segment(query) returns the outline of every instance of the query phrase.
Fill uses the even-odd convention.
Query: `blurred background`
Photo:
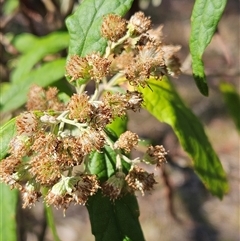
[[[183,46],[178,54],[182,64],[182,75],[177,79],[171,79],[179,93],[186,103],[200,119],[205,126],[206,132],[226,171],[230,186],[229,193],[221,200],[210,195],[191,168],[191,162],[179,144],[175,135],[168,125],[160,123],[144,111],[137,113],[130,113],[129,129],[139,134],[140,137],[150,139],[156,144],[163,144],[169,152],[168,163],[161,169],[149,169],[149,171],[154,172],[158,183],[152,192],[142,197],[140,193],[136,193],[139,202],[140,214],[140,220],[146,241],[240,241],[240,194],[239,185],[240,181],[239,162],[240,141],[236,126],[230,116],[222,94],[219,89],[220,82],[224,81],[233,84],[240,92],[240,0],[229,0],[217,30],[203,57],[210,92],[209,97],[205,97],[200,94],[191,75],[191,66],[188,43],[190,32],[190,18],[194,2],[193,0],[140,0],[135,2],[128,16],[139,10],[151,17],[154,27],[163,26],[164,43]],[[1,53],[0,64],[1,83],[8,82],[10,78],[11,68],[11,60],[20,54],[11,42],[11,37],[26,32],[39,36],[43,36],[53,31],[65,29],[65,19],[74,9],[78,5],[78,1],[70,0],[0,0],[1,11],[0,22],[0,49]],[[64,218],[61,210],[54,210],[58,234],[62,241],[94,241],[86,208],[81,206],[70,206]],[[21,241],[53,241],[51,232],[47,227],[42,203],[40,201],[34,208],[22,210],[19,203],[19,232]],[[60,56],[66,56],[67,51],[61,51]]]

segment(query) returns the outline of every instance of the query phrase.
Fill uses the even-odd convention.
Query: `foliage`
[[[21,55],[16,59],[9,83],[1,84],[0,108],[2,113],[11,113],[27,103],[28,110],[6,122],[0,129],[0,150],[2,163],[0,175],[0,179],[15,188],[19,188],[25,194],[25,205],[31,206],[41,194],[47,204],[46,208],[48,223],[52,230],[55,240],[60,240],[57,236],[50,205],[67,209],[70,203],[87,204],[93,233],[97,241],[118,240],[144,240],[139,220],[139,210],[134,191],[139,190],[142,194],[151,189],[155,181],[152,175],[137,167],[137,163],[142,162],[159,166],[165,162],[166,152],[162,146],[149,146],[148,151],[142,158],[131,160],[128,149],[132,149],[135,145],[129,146],[131,141],[135,143],[136,135],[127,133],[127,118],[126,109],[136,111],[143,100],[145,109],[160,121],[169,124],[178,137],[180,143],[192,160],[194,169],[210,192],[220,198],[228,191],[228,183],[220,161],[205,133],[202,124],[189,108],[185,105],[167,76],[179,74],[179,66],[174,54],[178,49],[166,47],[162,50],[154,47],[155,57],[150,50],[151,62],[145,59],[144,64],[150,66],[146,74],[146,68],[125,75],[118,69],[109,79],[105,78],[111,71],[106,71],[99,78],[98,73],[109,64],[106,59],[118,55],[124,49],[142,52],[149,41],[147,48],[153,47],[149,38],[141,40],[142,35],[129,25],[127,31],[115,41],[108,41],[100,29],[107,16],[124,16],[131,6],[133,0],[85,0],[66,21],[68,31],[56,31],[44,37],[37,37],[31,34],[21,34],[15,37],[12,43]],[[197,85],[202,95],[209,95],[202,59],[203,52],[211,40],[227,1],[210,1],[196,0],[192,15],[192,27],[190,40],[193,74]],[[48,150],[55,153],[47,163],[54,163],[57,155],[62,152],[65,159],[71,157],[68,164],[55,167],[60,168],[59,175],[50,180],[41,179],[31,165],[42,151],[42,146],[34,146],[34,139],[42,139],[43,129],[57,138],[45,143]],[[1,240],[17,240],[16,219],[17,192],[9,189],[5,184],[0,184],[1,195],[0,204],[2,217],[0,226]],[[240,129],[233,102],[239,102],[239,97],[233,87],[224,83],[220,87],[238,129]],[[91,137],[91,148],[81,146],[81,150],[77,150],[76,140],[78,136],[85,140],[87,134],[87,139]],[[95,78],[95,93],[88,97],[85,92],[85,87]],[[72,167],[84,164],[84,173],[72,175]],[[77,104],[86,105],[89,110],[79,115]],[[159,53],[163,54],[170,50],[168,64],[165,57],[159,60]],[[74,140],[72,145],[61,142],[67,136],[72,136],[69,141]],[[51,87],[46,91],[42,87],[57,86],[59,90],[58,96]],[[58,53],[69,47],[67,56],[62,57]],[[96,59],[104,64],[99,69],[93,64]],[[10,166],[11,163],[15,163],[20,154],[21,165]],[[131,58],[137,69],[140,65],[135,58]],[[29,93],[29,87],[35,93],[36,101]],[[148,26],[149,20],[143,16],[144,23]],[[39,104],[44,104],[47,109],[41,109]],[[129,138],[129,143],[124,144],[124,138]],[[28,178],[39,178],[39,183]],[[31,123],[32,131],[25,127]],[[143,43],[135,49],[138,41]],[[21,186],[23,181],[28,181],[25,186]],[[26,199],[30,192],[32,199]],[[40,87],[30,87],[37,83]],[[28,106],[38,106],[33,110]],[[87,192],[81,193],[80,187]],[[69,172],[65,177],[62,172]],[[42,129],[38,132],[38,128],[39,124]],[[126,88],[130,88],[130,92],[126,92]],[[100,97],[106,98],[104,103]],[[84,68],[83,74],[78,73]],[[9,165],[9,170],[3,165]],[[77,151],[78,157],[74,159]],[[126,39],[131,40],[126,44]],[[40,156],[43,160],[46,156]],[[132,182],[138,180],[138,184]],[[103,191],[99,190],[100,185]],[[144,52],[148,56],[148,51]]]
[[[217,28],[217,25],[220,19],[227,2],[226,0],[220,0],[222,1],[214,0],[209,1],[207,0],[197,0],[194,5],[191,18],[192,23],[190,39],[190,45],[189,43],[190,50],[192,57],[192,63],[193,75],[197,85],[201,93],[206,96],[208,95],[208,88],[206,78],[204,71],[204,67],[202,59],[203,54],[205,49],[210,42]]]

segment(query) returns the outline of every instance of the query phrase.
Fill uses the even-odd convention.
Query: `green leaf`
[[[1,111],[8,111],[13,110],[21,106],[25,103],[27,99],[27,95],[29,88],[32,84],[36,84],[45,87],[64,77],[65,71],[64,67],[65,65],[65,58],[61,58],[48,63],[43,64],[42,66],[37,69],[32,71],[27,75],[26,74],[22,80],[22,81],[17,84],[11,85],[11,88],[8,89],[8,91],[2,94],[0,100],[0,105]]]
[[[85,56],[90,53],[95,52],[99,52],[103,54],[107,45],[107,41],[103,38],[100,33],[100,29],[102,21],[103,16],[109,13],[113,13],[118,14],[122,16],[130,9],[133,0],[120,0],[116,1],[110,0],[90,0],[86,1],[83,1],[74,14],[66,20],[66,24],[70,35],[69,56],[76,54],[80,56]]]
[[[139,210],[136,198],[134,195],[129,194],[120,199],[119,199],[114,202],[110,201],[108,197],[103,197],[100,191],[97,194],[89,198],[86,206],[88,210],[90,218],[91,223],[92,231],[95,237],[95,241],[107,241],[111,240],[118,241],[144,241],[144,239],[140,224],[138,219],[139,215]]]
[[[187,108],[171,84],[165,79],[162,81],[158,81],[151,79],[148,83],[150,88],[141,89],[144,95],[144,107],[154,116],[160,121],[167,123],[172,127],[185,151],[189,154],[193,161],[194,168],[200,178],[211,193],[221,198],[228,190],[228,184],[226,179],[226,175],[223,169],[220,161],[213,149],[206,135],[202,125],[198,119],[189,108]]]
[[[28,33],[21,33],[21,34],[16,36],[13,41],[13,43],[12,43],[17,50],[22,53],[26,53],[32,51],[33,51],[32,45],[33,46],[39,44],[40,38],[35,35]]]
[[[128,118],[123,118],[117,117],[112,123],[107,125],[107,128],[109,128],[113,131],[114,131],[117,136],[119,137],[122,133],[126,131],[127,129]]]
[[[139,222],[138,218],[139,214],[139,210],[135,196],[129,194],[118,200],[114,202],[110,201],[108,197],[104,197],[101,192],[100,192],[95,195],[89,198],[87,205],[88,211],[89,212],[92,229],[96,241],[107,241],[111,240],[118,241],[128,240],[133,241],[140,241],[144,240],[141,228]],[[96,174],[102,182],[107,180],[116,170],[116,154],[110,147],[106,146],[104,147],[101,153],[95,152],[90,155],[89,159],[86,164],[86,170],[92,174]],[[123,171],[128,172],[130,165],[123,161]]]
[[[35,65],[47,55],[56,53],[63,49],[67,48],[69,43],[69,34],[66,32],[55,32],[48,35],[34,40],[29,38],[25,35],[21,35],[15,39],[14,45],[20,50],[25,52],[25,54],[21,55],[17,63],[17,68],[13,72],[11,78],[11,82],[18,83],[22,82],[24,77],[26,77]],[[21,43],[27,40],[29,45]]]
[[[238,131],[240,131],[240,96],[237,91],[235,87],[231,84],[230,83],[222,82],[220,85],[220,90],[223,95],[228,111],[232,118],[235,124]]]
[[[196,0],[194,6],[192,13],[191,20],[190,48],[190,50],[192,57],[192,63],[193,75],[197,85],[200,91],[203,95],[208,96],[208,87],[203,65],[202,56],[205,49],[210,42],[216,30],[217,26],[222,14],[226,4],[227,0]]]
[[[112,176],[115,171],[116,161],[116,156],[115,152],[108,147],[106,146],[101,153],[97,152],[94,152],[90,155],[89,160],[87,163],[86,169],[92,174],[94,174],[98,175],[99,180],[104,181],[105,181],[111,176]]]
[[[90,155],[86,165],[86,170],[92,174],[96,174],[98,177],[100,181],[105,181],[115,173],[116,169],[116,155],[115,151],[110,148],[109,146],[105,146],[101,152],[94,152]],[[122,160],[123,170],[126,174],[130,168],[130,164],[129,164]],[[109,138],[109,133],[108,136]]]
[[[19,4],[18,0],[7,0],[9,1],[5,1],[2,9],[4,14],[6,15],[10,15],[14,13],[19,6]]]
[[[16,216],[18,196],[18,192],[15,190],[10,190],[10,188],[4,184],[0,183],[0,216],[1,214],[0,223],[0,241],[7,241],[5,240],[12,241],[16,241],[18,240],[17,235],[17,225]]]
[[[15,118],[13,118],[2,126],[0,128],[0,160],[1,160],[5,157],[8,152],[9,144],[11,140],[15,135],[16,131],[15,120]]]

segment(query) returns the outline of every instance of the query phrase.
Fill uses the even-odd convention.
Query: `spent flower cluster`
[[[66,209],[72,203],[84,205],[90,197],[100,190],[105,195],[114,200],[134,191],[139,191],[144,195],[145,191],[152,190],[155,183],[154,174],[146,171],[136,164],[142,162],[160,167],[165,162],[167,153],[163,146],[149,146],[143,157],[132,160],[129,156],[130,152],[138,146],[139,138],[137,134],[127,130],[115,139],[109,134],[109,125],[117,118],[126,118],[128,111],[139,111],[144,101],[143,96],[138,87],[148,87],[148,79],[152,76],[160,80],[165,75],[177,76],[180,72],[180,65],[175,53],[180,47],[163,45],[161,37],[161,28],[152,31],[150,18],[145,16],[142,12],[137,12],[128,22],[119,16],[112,14],[104,16],[101,31],[102,36],[107,39],[108,45],[103,56],[98,53],[93,53],[84,57],[76,55],[70,57],[66,66],[66,75],[70,83],[76,87],[76,93],[71,96],[68,101],[62,102],[59,98],[57,88],[51,87],[46,90],[39,86],[33,85],[29,92],[26,106],[27,110],[16,118],[17,135],[10,142],[9,155],[0,164],[0,180],[21,191],[23,200],[23,207],[32,206],[41,196],[48,205]],[[114,172],[106,180],[102,180],[97,174],[93,174],[87,167],[93,153],[103,153],[107,146],[115,155],[115,165]],[[95,90],[93,95],[89,95],[85,88],[90,80],[95,80]],[[123,168],[123,162],[128,163],[129,169]],[[100,158],[97,162],[102,162]]]

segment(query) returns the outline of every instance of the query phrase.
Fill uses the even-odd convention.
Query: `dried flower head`
[[[162,46],[153,44],[152,42],[147,42],[147,44],[142,46],[139,46],[139,59],[142,63],[146,63],[148,64],[153,68],[157,66],[164,66],[164,53],[162,49]]]
[[[131,65],[127,66],[124,71],[126,78],[129,81],[130,85],[137,87],[139,86],[144,87],[147,85],[147,80],[150,76],[151,67],[151,63],[145,63],[138,61],[134,62],[132,62]]]
[[[19,171],[21,167],[21,160],[17,158],[10,156],[0,162],[0,182],[3,182],[10,186],[12,188],[17,188],[21,191],[22,187],[19,183],[19,182],[21,179],[21,175],[19,172]]]
[[[31,147],[31,150],[38,153],[52,153],[57,152],[57,148],[59,145],[59,141],[55,135],[51,133],[49,133],[39,132],[35,137],[35,138]]]
[[[71,119],[75,119],[82,123],[87,122],[91,119],[92,115],[92,107],[90,103],[89,102],[89,96],[85,93],[84,93],[80,95],[78,94],[74,94],[71,98],[68,104],[69,114],[69,118]]]
[[[154,146],[149,146],[147,151],[144,157],[144,161],[149,164],[156,164],[157,167],[161,166],[162,164],[167,162],[166,157],[167,153],[168,154],[165,149],[162,145],[158,145]]]
[[[125,177],[126,175],[122,172],[117,172],[109,178],[102,186],[102,191],[104,195],[109,197],[111,201],[112,199],[113,201],[120,197],[123,193],[123,189],[126,185]]]
[[[30,150],[31,141],[29,137],[25,135],[21,135],[13,138],[10,142],[9,147],[10,147],[9,151],[14,157],[19,158],[23,157],[29,154]]]
[[[95,194],[100,186],[99,185],[97,179],[95,175],[79,174],[75,176],[68,177],[62,176],[60,181],[54,185],[47,195],[45,199],[46,203],[49,205],[53,205],[57,208],[61,208],[61,206],[65,210],[67,209],[71,202],[75,202],[76,204],[80,204],[84,205],[87,201],[89,197]]]
[[[107,76],[109,72],[109,68],[111,63],[107,58],[101,57],[99,53],[92,53],[94,54],[87,55],[86,58],[88,62],[89,66],[91,66],[89,73],[91,77],[91,79],[93,79],[97,81],[99,81],[103,78]]]
[[[64,213],[65,215],[65,211],[69,206],[72,200],[72,198],[67,192],[63,193],[59,190],[57,190],[62,188],[58,186],[59,183],[58,183],[54,185],[52,189],[50,189],[50,190],[45,198],[45,201],[48,206],[53,205],[56,209],[62,208],[64,209]],[[63,185],[62,190],[65,190]],[[64,185],[66,184],[62,184]]]
[[[138,142],[139,139],[137,134],[130,131],[127,131],[120,135],[119,139],[115,142],[114,147],[117,149],[122,149],[127,153],[129,153],[133,148],[137,146]]]
[[[80,174],[82,175],[77,175],[76,177],[78,180],[75,186],[74,186],[75,188],[72,194],[73,200],[74,201],[78,204],[85,205],[85,204],[90,196],[94,195],[100,187],[97,179],[96,175]]]
[[[179,59],[175,56],[176,52],[178,52],[181,48],[181,46],[164,45],[162,48],[163,52],[164,52],[164,56],[165,64],[167,68],[168,74],[175,77],[179,76],[179,75],[181,72],[180,68],[181,66]]]
[[[50,110],[48,109],[55,110],[63,110],[64,106],[64,105],[59,99],[57,95],[58,93],[58,89],[55,87],[51,87],[47,89],[49,90],[45,90],[41,87],[36,85],[32,85],[28,93],[28,98],[26,106],[28,111],[33,110]]]
[[[102,100],[104,105],[110,110],[112,118],[121,117],[125,115],[126,115],[126,100],[125,95],[119,93],[115,93],[107,92],[103,97],[103,99]]]
[[[72,55],[66,65],[66,75],[70,77],[70,82],[75,81],[79,79],[89,79],[90,77],[89,71],[91,67],[90,67],[86,58],[85,57],[81,57],[77,55]]]
[[[44,153],[40,153],[32,158],[32,159],[29,163],[29,170],[30,174],[34,177],[36,181],[42,185],[51,186],[55,184],[61,177],[61,171],[62,171],[56,160],[58,159],[58,157],[56,153],[52,154],[53,153],[46,153],[42,152]]]
[[[75,137],[71,136],[69,136],[62,139],[62,143],[61,150],[57,151],[60,153],[60,158],[58,162],[59,165],[63,167],[73,166],[80,165],[82,162],[84,157],[84,153],[82,151],[82,145],[79,140]]]
[[[34,205],[37,200],[38,202],[39,197],[41,197],[40,186],[39,184],[38,184],[34,181],[30,182],[27,182],[22,191],[21,191],[23,202],[23,203],[22,207],[24,208],[28,207],[30,208]]]
[[[16,118],[16,123],[17,131],[18,135],[24,135],[29,137],[33,135],[37,130],[38,125],[38,121],[34,114],[31,112],[25,112],[21,114]]]
[[[122,51],[121,54],[114,56],[112,60],[110,68],[111,68],[111,72],[115,72],[119,71],[124,70],[126,66],[131,65],[134,60],[134,53],[131,51]]]
[[[98,131],[90,127],[81,132],[80,136],[79,134],[78,141],[79,142],[81,147],[82,153],[84,156],[88,154],[93,151],[101,151],[105,143],[105,139],[103,135]]]
[[[117,42],[119,39],[125,35],[127,28],[126,29],[127,25],[126,20],[121,17],[121,16],[114,14],[109,14],[103,18],[103,22],[101,28],[101,33],[103,37],[113,42]]]
[[[137,91],[131,91],[133,92],[127,91],[126,95],[127,103],[126,108],[129,110],[138,111],[142,108],[141,107],[143,101],[143,98],[142,93],[141,93]]]
[[[106,125],[112,122],[113,118],[111,109],[109,105],[107,105],[101,101],[97,101],[99,102],[94,102],[92,103],[93,111],[92,118],[89,124],[92,127],[99,130],[103,129]]]
[[[150,174],[143,169],[137,166],[132,166],[127,176],[126,177],[126,181],[131,189],[136,190],[134,191],[139,190],[142,194],[144,197],[144,192],[147,191],[151,190],[153,189],[153,185],[157,183],[154,178],[154,173]]]
[[[143,33],[147,32],[149,30],[151,26],[151,22],[150,17],[146,17],[143,12],[136,12],[130,19],[127,28],[128,28],[132,36],[138,36]]]

